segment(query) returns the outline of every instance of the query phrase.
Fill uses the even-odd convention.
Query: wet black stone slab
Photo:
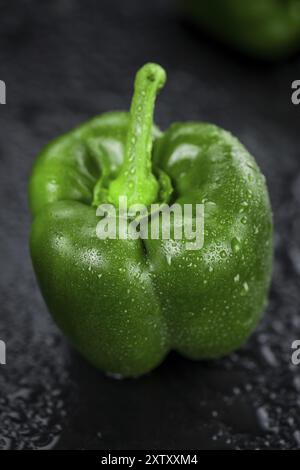
[[[300,55],[282,64],[256,63],[217,46],[179,20],[172,1],[153,0],[149,2],[113,0],[53,0],[49,2],[34,0],[0,1],[0,78],[7,83],[7,104],[0,107],[0,338],[7,342],[7,366],[0,366],[0,449],[54,448],[63,449],[167,449],[300,448],[300,368],[291,365],[291,342],[300,338],[300,210],[300,134],[299,130],[300,108],[291,105],[291,81],[300,78]],[[163,129],[175,120],[198,120],[211,121],[232,131],[253,153],[266,176],[273,204],[276,230],[276,257],[270,303],[259,328],[244,348],[226,359],[209,363],[194,363],[172,354],[160,368],[139,380],[113,381],[92,368],[71,349],[50,318],[38,290],[31,266],[27,244],[30,221],[26,198],[27,179],[36,153],[47,141],[93,115],[107,110],[129,108],[134,71],[146,61],[157,61],[167,68],[169,79],[166,90],[160,95],[156,119]]]

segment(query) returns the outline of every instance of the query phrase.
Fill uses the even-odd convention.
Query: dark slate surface
[[[283,64],[271,65],[249,61],[213,44],[178,19],[172,1],[54,0],[47,2],[36,0],[0,1],[0,78],[7,82],[8,104],[0,107],[0,247],[1,257],[0,286],[0,339],[7,341],[7,366],[0,366],[0,449],[54,448],[63,449],[167,449],[300,448],[300,367],[291,366],[291,342],[300,338],[300,241],[300,138],[299,127],[300,109],[291,104],[290,93],[291,81],[300,77],[300,56]],[[194,363],[173,355],[156,371],[138,380],[113,381],[91,367],[71,349],[52,321],[40,296],[32,270],[27,245],[30,222],[26,198],[27,179],[36,153],[47,141],[93,115],[111,109],[128,108],[134,72],[142,64],[149,60],[159,62],[168,69],[169,81],[159,100],[156,119],[163,129],[172,121],[193,119],[215,122],[236,134],[255,156],[267,178],[275,214],[276,234],[276,258],[270,304],[260,327],[245,347],[230,357],[213,363]]]

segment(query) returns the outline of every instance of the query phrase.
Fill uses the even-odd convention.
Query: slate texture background
[[[291,342],[300,338],[300,209],[300,134],[299,130],[300,108],[291,104],[291,81],[300,78],[300,55],[282,64],[255,63],[218,46],[180,20],[172,0],[128,0],[54,0],[46,2],[35,0],[1,1],[0,6],[0,78],[7,83],[7,104],[0,107],[0,338],[7,342],[7,365],[0,368],[0,449],[181,449],[300,448],[300,367],[291,366]],[[226,359],[210,363],[193,363],[172,354],[160,368],[139,380],[113,381],[92,368],[71,349],[52,321],[40,296],[32,270],[27,245],[30,222],[26,197],[27,180],[36,154],[46,142],[91,116],[112,109],[128,109],[134,73],[145,61],[158,61],[168,70],[169,80],[157,106],[157,122],[163,129],[176,120],[201,120],[214,122],[236,134],[255,156],[267,178],[274,210],[276,233],[276,256],[270,304],[259,328],[244,348]]]

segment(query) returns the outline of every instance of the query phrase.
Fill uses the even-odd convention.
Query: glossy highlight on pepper
[[[196,122],[174,123],[164,134],[153,124],[154,102],[166,79],[164,70],[157,64],[146,64],[137,74],[130,112],[110,112],[96,117],[50,143],[36,158],[29,184],[29,198],[33,221],[30,238],[31,258],[43,296],[54,319],[76,348],[95,366],[107,372],[127,377],[139,376],[158,366],[170,351],[174,350],[191,359],[209,359],[221,357],[240,347],[254,329],[266,304],[272,268],[272,214],[265,180],[253,158],[235,137],[214,125]],[[98,204],[107,203],[117,204],[120,196],[126,196],[132,204],[204,204],[205,219],[204,244],[201,250],[188,250],[184,240],[158,238],[144,240],[98,239],[96,229],[99,219],[96,214]]]

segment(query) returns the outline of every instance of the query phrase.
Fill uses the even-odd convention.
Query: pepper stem
[[[147,206],[156,201],[159,190],[159,184],[152,171],[151,159],[152,155],[153,135],[153,116],[156,97],[160,89],[164,86],[166,79],[166,74],[163,68],[156,64],[152,63],[148,63],[141,68],[137,73],[134,88],[134,93],[131,105],[129,125],[125,149],[124,163],[118,176],[110,185],[108,191],[108,198],[111,203],[118,207],[120,195],[127,197],[127,203],[129,207],[135,204],[143,204]]]

